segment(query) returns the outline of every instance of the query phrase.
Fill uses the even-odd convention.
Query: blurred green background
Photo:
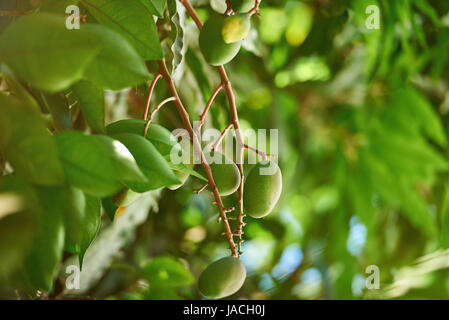
[[[283,175],[283,191],[279,203],[269,216],[260,220],[246,218],[242,260],[249,273],[242,290],[230,298],[257,299],[447,299],[449,295],[449,203],[448,165],[449,59],[449,2],[418,0],[316,0],[304,1],[262,0],[260,16],[253,19],[253,28],[240,53],[226,68],[235,91],[242,128],[279,129],[279,162]],[[221,224],[216,223],[217,212],[209,193],[193,194],[194,184],[190,179],[184,187],[175,191],[165,190],[148,194],[131,206],[113,223],[104,217],[101,231],[87,257],[81,276],[83,290],[62,290],[66,275],[63,268],[52,297],[77,297],[106,299],[200,299],[195,280],[209,263],[229,253]],[[198,33],[192,20],[180,9],[186,46],[175,78],[181,98],[188,108],[193,120],[198,119],[202,109],[219,80],[216,70],[205,63],[198,49]],[[142,115],[147,85],[107,95],[109,121]],[[224,129],[229,120],[229,112],[225,95],[220,93],[212,107],[206,126]],[[193,4],[204,21],[214,10],[223,11],[223,0],[195,0]],[[166,107],[159,113],[156,121],[172,129],[182,126],[174,108]],[[366,289],[367,266],[376,265],[379,271],[379,289]],[[372,4],[379,8],[379,29],[368,29],[366,23],[370,16],[365,9]],[[155,93],[157,101],[167,96],[166,87],[158,85]],[[65,267],[75,258],[66,256]],[[236,203],[230,196],[224,203]]]

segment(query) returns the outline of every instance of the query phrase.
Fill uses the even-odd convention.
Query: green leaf
[[[73,93],[78,102],[79,106],[81,109],[85,119],[91,128],[95,131],[101,133],[105,133],[105,114],[104,95],[104,91],[92,82],[83,80],[72,86]]]
[[[184,286],[189,285],[193,283],[194,279],[188,268],[180,261],[170,257],[156,257],[145,264],[142,268],[143,273],[150,283],[150,286],[170,287],[177,286]]]
[[[177,143],[176,139],[171,133],[171,132],[164,127],[155,123],[151,123],[148,130],[146,138],[152,143],[161,154],[165,157],[170,154],[170,153]],[[123,120],[120,120],[110,124],[106,128],[107,134],[124,133],[133,133],[139,135],[143,135],[144,129],[146,124],[145,120],[139,119],[127,119]]]
[[[24,106],[17,100],[11,97],[0,96],[0,148],[6,158],[14,168],[16,174],[29,180],[37,184],[48,185],[56,185],[64,183],[64,176],[61,164],[58,158],[58,153],[53,138],[46,128],[40,117],[31,109]]]
[[[65,249],[70,252],[74,254],[79,252],[79,246],[82,236],[84,232],[83,228],[83,224],[85,217],[86,198],[84,194],[80,189],[70,186],[65,191],[64,195],[66,198],[65,202],[65,207],[63,211],[64,217],[64,223],[66,232],[65,235]]]
[[[0,56],[15,72],[19,77],[40,89],[55,92],[66,88],[81,78],[85,69],[99,51],[100,47],[94,36],[85,27],[75,31],[66,29],[64,18],[53,14],[42,13],[40,14],[32,14],[21,17],[9,25],[0,38]]]
[[[146,7],[149,11],[150,13],[154,15],[162,18],[163,16],[165,7],[167,0],[140,0]]]
[[[0,176],[0,259],[0,288],[14,286],[14,274],[21,270],[27,255],[33,244],[37,229],[36,222],[36,215],[29,208],[33,209],[34,205],[29,200],[29,183],[21,179],[14,175],[7,175],[5,176]]]
[[[36,219],[28,212],[17,212],[0,219],[0,259],[2,263],[0,265],[0,282],[5,282],[13,272],[20,269],[24,262],[29,250],[31,249],[36,232]],[[11,193],[0,193],[0,200],[6,200],[6,197],[20,197],[20,195]]]
[[[86,195],[86,199],[85,214],[83,224],[83,233],[80,244],[79,253],[79,259],[80,269],[82,269],[83,259],[86,252],[89,247],[95,238],[99,230],[101,222],[101,202],[99,198],[91,197],[93,196]]]
[[[438,13],[436,11],[427,1],[423,0],[413,0],[413,3],[425,14],[426,14],[435,25],[438,26],[440,25],[440,21]]]
[[[175,176],[166,160],[164,158],[151,143],[151,142],[139,135],[128,133],[118,133],[116,134],[110,135],[124,144],[129,150],[131,152],[140,168],[147,178],[146,183],[126,183],[127,186],[133,190],[140,193],[171,185],[180,183],[179,179]]]
[[[1,73],[9,87],[21,101],[25,104],[30,106],[36,111],[40,111],[39,106],[34,98],[24,87],[16,78],[14,74],[10,68],[6,64],[2,64],[0,69]]]
[[[441,245],[445,248],[449,248],[449,186],[447,183],[444,189],[442,202],[441,207],[439,211],[440,221],[441,226],[440,237],[440,241]]]
[[[171,30],[170,34],[166,37],[161,39],[161,43],[165,53],[165,59],[167,63],[169,71],[175,78],[182,72],[179,71],[187,48],[187,44],[184,40],[185,12],[184,8],[180,3],[179,6],[176,0],[168,0],[168,15],[166,19],[171,26],[170,30]]]
[[[415,89],[410,87],[401,89],[395,91],[392,103],[401,107],[401,113],[406,122],[410,125],[410,123],[416,123],[418,131],[421,130],[426,133],[429,137],[442,146],[446,146],[447,140],[441,120],[437,112],[427,99]]]
[[[71,117],[69,104],[66,97],[64,93],[46,94],[45,95],[41,90],[40,94],[42,101],[46,109],[50,112],[54,129],[57,131],[62,131],[67,130],[71,128]]]
[[[147,183],[147,179],[141,171],[134,158],[132,153],[128,150],[126,146],[119,141],[107,136],[100,135],[96,135],[91,137],[102,143],[110,158],[113,162],[115,169],[115,175],[119,180],[127,185],[132,184]]]
[[[157,286],[159,287],[151,288],[151,287],[143,291],[143,299],[146,300],[183,300],[183,297],[178,294],[178,288],[174,287],[163,287]]]
[[[101,203],[104,210],[111,221],[113,221],[115,216],[116,211],[118,208],[118,206],[113,202],[111,197],[109,197],[101,199]]]
[[[133,86],[146,81],[150,76],[142,59],[126,38],[119,33],[115,31],[100,25],[84,25],[83,28],[86,28],[98,37],[102,46],[102,50],[91,63],[85,71],[84,77],[99,86],[108,89],[117,90]]]
[[[131,44],[144,60],[154,60],[161,59],[163,55],[159,40],[156,26],[153,17],[142,3],[137,0],[129,0],[125,1],[117,0],[81,0],[81,2],[88,10],[93,17],[102,24],[113,29],[123,35]]]
[[[30,284],[37,289],[48,291],[52,289],[53,280],[57,274],[64,247],[64,229],[63,212],[65,196],[62,188],[45,188],[44,187],[36,189],[36,196],[40,207],[35,209],[39,211],[39,228],[37,236],[34,242],[34,246],[28,256],[25,265]]]
[[[195,78],[198,85],[199,85],[205,101],[209,100],[212,90],[209,81],[204,71],[201,61],[192,49],[188,49],[185,56],[187,63]]]
[[[208,182],[207,178],[204,177],[204,176],[193,169],[189,167],[182,163],[178,164],[175,164],[171,162],[169,162],[169,164],[172,170],[182,172],[187,173],[202,180],[206,182]],[[169,156],[165,157],[168,158],[167,161],[169,160],[170,157]]]
[[[404,209],[403,213],[415,227],[425,233],[427,237],[432,238],[436,237],[438,231],[435,217],[434,217],[429,209],[427,204],[422,198],[417,191],[411,191],[407,190],[407,185],[402,181],[398,181],[399,185],[402,195],[402,205]]]
[[[103,143],[91,136],[75,131],[66,131],[55,135],[55,137],[59,153],[67,178],[71,184],[79,188],[88,194],[100,197],[106,197],[111,195],[121,189],[121,184],[116,175],[116,169],[114,161],[110,157],[110,153]]]
[[[150,196],[142,196],[127,208],[120,217],[118,217],[114,223],[109,223],[98,233],[97,238],[91,245],[84,258],[83,267],[80,276],[80,287],[66,290],[67,295],[80,297],[84,296],[99,284],[99,280],[107,273],[111,270],[111,264],[117,260],[117,255],[120,255],[135,239],[136,229],[146,221],[149,213],[157,207],[157,202],[156,197]],[[76,265],[78,257],[71,257],[64,261],[64,266],[62,270],[71,265]],[[68,276],[62,273],[61,276]]]

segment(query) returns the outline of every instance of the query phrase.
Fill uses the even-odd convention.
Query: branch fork
[[[145,126],[144,131],[144,137],[146,136],[150,125],[153,117],[155,113],[167,103],[173,101],[174,101],[178,98],[175,97],[175,95],[164,100],[158,105],[157,105],[155,109],[150,113]]]

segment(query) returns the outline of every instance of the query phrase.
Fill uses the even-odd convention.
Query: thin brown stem
[[[249,16],[253,16],[255,14],[259,15],[259,11],[260,11],[259,7],[261,2],[261,0],[254,0],[255,2],[254,7],[248,12]]]
[[[212,148],[212,151],[216,151],[219,146],[221,143],[224,137],[229,130],[233,125],[233,124],[231,121],[222,132],[220,135],[220,136],[214,144]]]
[[[184,7],[185,7],[189,14],[191,16],[198,28],[199,29],[203,28],[202,27],[202,22],[195,10],[192,6],[188,0],[179,0]]]
[[[269,156],[273,156],[275,155],[268,154],[264,152],[259,150],[256,148],[250,146],[246,144],[244,144],[244,148],[246,149],[254,152],[261,156],[265,162]]]
[[[224,86],[225,85],[221,84],[215,89],[206,105],[206,106],[200,118],[200,129],[204,123],[207,113],[209,110],[215,98],[220,91]]]
[[[196,134],[190,122],[189,115],[187,112],[180,99],[173,81],[169,73],[164,59],[158,61],[160,71],[170,92],[175,98],[174,102],[181,117],[185,128],[188,132],[191,138],[194,152],[198,152],[201,158],[201,163],[205,171],[208,181],[208,183],[213,193],[225,230],[225,234],[228,241],[232,256],[237,257],[239,256],[235,243],[233,239],[233,234],[231,230],[223,204],[217,188],[209,165],[202,151],[200,143]]]
[[[147,96],[146,106],[143,117],[144,120],[147,120],[149,110],[150,106],[150,103],[153,91],[157,82],[161,76],[162,75],[158,72],[155,77],[152,81],[149,88],[148,97]]]
[[[204,185],[199,189],[192,191],[197,194],[198,194],[205,190],[209,184],[207,183]]]
[[[234,12],[232,8],[232,6],[230,0],[226,0],[226,4],[227,8],[225,12],[226,16],[227,14],[228,16],[233,14]]]
[[[173,96],[164,100],[158,105],[156,107],[150,114],[146,123],[144,130],[144,137],[146,137],[147,133],[153,117],[156,112],[166,104],[171,101],[175,101],[176,99],[177,98]]]

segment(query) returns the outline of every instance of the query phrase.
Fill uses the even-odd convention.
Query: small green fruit
[[[206,61],[212,65],[217,66],[225,64],[232,60],[237,54],[239,52],[241,44],[239,41],[233,43],[227,44],[222,37],[222,29],[225,17],[221,15],[214,15],[208,19],[201,29],[199,37],[199,43],[200,49]]]
[[[278,201],[282,190],[282,175],[280,169],[277,164],[271,161],[264,162],[260,162],[251,169],[245,181],[244,187],[243,198],[245,212],[253,218],[262,218],[270,213]]]
[[[231,6],[234,12],[247,12],[251,10],[254,6],[255,2],[254,0],[230,0]]]
[[[246,270],[243,264],[239,259],[232,257],[225,257],[214,262],[205,269],[200,276],[198,284],[199,290],[205,297],[212,299],[220,299],[235,293],[241,288],[244,283],[246,276]]]
[[[244,12],[243,14],[238,14],[231,16],[226,17],[223,22],[222,30],[221,31],[223,38],[224,42],[228,44],[240,41],[244,39],[248,34],[250,30],[251,25],[250,20],[250,16]]]
[[[114,195],[113,194],[112,199],[113,203],[119,207],[125,207],[129,205],[139,198],[141,194],[135,192],[128,188],[124,188],[118,192]]]
[[[231,194],[235,192],[238,188],[240,184],[241,177],[240,172],[236,164],[228,159],[223,154],[216,152],[215,157],[222,159],[218,163],[214,162],[209,164],[212,174],[214,181],[221,196],[226,196]],[[205,171],[202,165],[199,165],[199,173],[207,178]]]

